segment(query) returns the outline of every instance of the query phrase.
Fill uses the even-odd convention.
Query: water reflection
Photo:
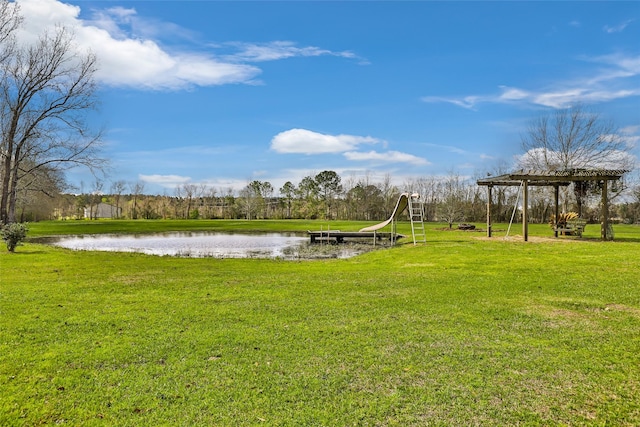
[[[50,243],[57,246],[75,250],[85,250],[127,252],[137,252],[154,255],[193,257],[231,257],[235,258],[258,257],[276,258],[284,256],[285,252],[290,253],[300,246],[306,243],[307,238],[291,233],[275,233],[253,234],[202,232],[170,232],[139,235],[97,235],[64,237]]]
[[[121,252],[137,252],[152,255],[188,257],[241,258],[280,258],[289,259],[331,257],[343,258],[353,256],[362,252],[346,246],[333,248],[328,254],[326,250],[319,252],[314,249],[310,251],[308,237],[293,233],[265,233],[255,234],[204,232],[170,232],[139,235],[100,235],[70,236],[43,240],[46,243],[74,250],[108,251]]]

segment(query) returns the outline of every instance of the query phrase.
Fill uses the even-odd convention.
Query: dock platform
[[[343,243],[347,239],[372,239],[374,243],[381,240],[388,240],[394,242],[399,239],[405,237],[404,235],[396,233],[386,232],[379,232],[375,231],[371,232],[363,232],[359,231],[349,232],[345,232],[337,230],[324,230],[322,231],[308,231],[311,243],[322,242],[330,242]]]

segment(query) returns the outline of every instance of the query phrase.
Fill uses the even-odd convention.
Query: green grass
[[[426,245],[404,244],[345,260],[290,261],[247,259],[184,259],[128,254],[70,251],[31,243],[18,247],[15,254],[0,252],[0,426],[53,424],[121,426],[160,425],[244,426],[255,425],[284,426],[563,425],[640,425],[640,227],[616,226],[615,242],[600,242],[598,226],[588,225],[583,239],[503,239],[504,231],[489,241],[482,233],[438,231],[442,225],[428,224]],[[32,236],[70,233],[152,231],[183,227],[308,230],[328,224],[298,221],[264,222],[201,221],[132,223],[127,221],[81,222],[31,224]],[[531,237],[551,237],[549,226],[531,226]],[[355,230],[361,223],[331,223],[331,229]],[[510,234],[520,234],[515,225]]]

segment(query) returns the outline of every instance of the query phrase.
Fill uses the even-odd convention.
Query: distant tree
[[[222,198],[223,207],[222,205],[223,217],[228,219],[236,216],[234,211],[236,203],[236,199],[233,188],[228,187],[225,192],[224,196]]]
[[[438,206],[443,196],[442,193],[441,177],[425,176],[406,180],[405,183],[405,191],[412,193],[416,193],[420,195],[423,202],[423,213],[425,220],[433,220],[437,217]]]
[[[215,217],[215,210],[217,190],[215,187],[203,187],[203,194],[205,209],[205,217],[210,219]]]
[[[365,217],[362,219],[369,220],[379,220],[386,219],[383,194],[380,188],[374,184],[369,184],[363,187],[364,205],[364,211]]]
[[[137,181],[133,183],[129,183],[130,190],[132,199],[131,202],[132,204],[130,216],[131,219],[137,219],[139,214],[138,205],[138,201],[141,195],[143,194],[145,185],[143,181]]]
[[[441,183],[442,199],[440,206],[440,218],[448,223],[450,229],[454,225],[452,224],[458,221],[463,221],[465,217],[466,185],[465,182],[460,175],[452,171]]]
[[[96,179],[92,184],[91,192],[88,196],[89,206],[89,219],[97,219],[97,215],[98,211],[97,206],[101,202],[102,198],[104,183],[101,179]]]
[[[317,185],[318,191],[324,203],[326,210],[325,215],[327,219],[331,219],[331,209],[335,196],[342,192],[341,179],[339,175],[334,171],[327,171],[327,170],[317,174],[314,179]]]
[[[492,209],[491,216],[495,222],[509,222],[514,208],[515,201],[518,196],[519,187],[501,186],[494,186],[492,192]],[[499,160],[486,174],[486,176],[499,176],[510,172],[512,166],[503,160]],[[552,200],[547,188],[545,200]],[[534,198],[536,194],[531,190],[531,198]],[[543,191],[546,187],[542,187],[538,191]],[[478,176],[477,179],[485,177],[483,176]]]
[[[314,219],[318,217],[318,202],[319,190],[318,185],[314,178],[310,176],[306,176],[301,181],[297,187],[297,197],[299,206],[299,210],[303,218]]]
[[[631,211],[628,217],[632,223],[640,223],[640,184],[637,184],[634,188],[632,193],[633,195],[633,200],[631,204]]]
[[[384,217],[387,218],[391,215],[392,211],[399,196],[399,192],[398,188],[394,185],[392,183],[391,175],[385,174],[383,181],[380,186],[381,194],[383,199]]]
[[[291,213],[292,203],[295,193],[296,189],[294,184],[289,181],[287,181],[279,190],[281,196],[284,200],[287,209],[286,218],[291,218]]]
[[[195,199],[200,197],[200,193],[201,189],[197,184],[186,183],[181,186],[181,190],[180,194],[186,199],[186,210],[184,214],[184,218],[197,219],[200,214],[192,212],[192,207]]]
[[[260,182],[259,191],[262,198],[263,215],[265,219],[269,218],[269,209],[271,205],[271,200],[273,195],[274,189],[271,183],[267,181],[263,181],[265,182]]]
[[[630,148],[613,123],[605,120],[598,114],[579,105],[573,107],[556,111],[550,115],[545,115],[533,120],[527,132],[522,137],[521,142],[524,153],[520,160],[520,167],[526,169],[548,170],[593,169],[632,169],[634,161],[629,152]],[[575,183],[573,187],[578,213],[581,214],[584,200],[592,191],[597,183],[589,181]]]
[[[158,197],[157,203],[157,207],[158,213],[159,218],[166,219],[170,217],[171,199],[166,193]]]
[[[0,0],[0,183],[1,187],[0,204],[0,223],[10,223],[15,221],[16,201],[21,182],[44,168],[61,170],[82,164],[94,171],[101,171],[106,161],[99,156],[100,132],[93,132],[85,120],[88,112],[96,107],[97,100],[94,79],[96,68],[95,54],[79,52],[73,42],[73,35],[62,26],[51,33],[45,32],[34,45],[17,45],[13,34],[18,27],[21,19],[16,9],[16,3]]]
[[[244,187],[240,192],[238,202],[240,209],[243,214],[245,219],[250,220],[255,218],[261,207],[262,197],[260,193],[261,183],[258,181],[252,181]]]
[[[87,206],[89,202],[87,194],[81,194],[76,197],[75,202],[75,211],[74,216],[76,219],[80,219],[84,217],[84,210],[86,206]]]
[[[113,196],[115,204],[116,210],[117,215],[120,216],[120,202],[122,195],[126,189],[126,182],[123,180],[119,180],[112,183],[110,190]]]
[[[347,204],[346,215],[345,219],[354,220],[358,220],[365,219],[364,210],[365,212],[365,206],[366,191],[364,186],[361,182],[357,182],[349,188],[345,195],[345,203]]]
[[[140,213],[144,219],[157,219],[161,216],[156,212],[157,203],[155,203],[158,197],[148,195],[141,197],[140,204],[141,206]]]

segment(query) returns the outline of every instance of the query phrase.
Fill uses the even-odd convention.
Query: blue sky
[[[78,44],[98,54],[101,108],[91,119],[105,130],[105,152],[112,164],[105,191],[111,181],[144,182],[146,193],[172,194],[175,187],[187,183],[209,185],[222,191],[241,188],[254,179],[271,182],[277,191],[286,180],[297,184],[305,176],[328,170],[337,171],[344,179],[365,177],[380,182],[387,173],[398,186],[410,178],[456,173],[466,177],[484,173],[522,153],[520,138],[533,118],[580,102],[616,123],[635,156],[640,158],[640,2],[450,2],[168,1],[92,1],[18,0],[27,21],[25,35],[56,23],[73,27]],[[94,179],[83,171],[74,171],[67,177],[88,192]]]

